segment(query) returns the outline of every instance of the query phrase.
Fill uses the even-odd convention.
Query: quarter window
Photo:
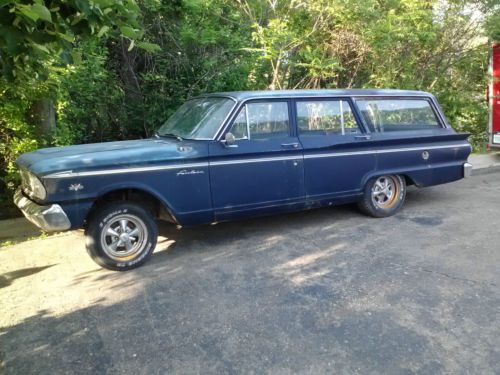
[[[297,121],[300,134],[313,134],[317,133],[322,134],[347,134],[358,133],[359,129],[352,111],[349,102],[344,100],[323,100],[319,101],[301,101],[297,102]]]
[[[428,100],[424,99],[362,99],[355,101],[365,121],[372,132],[385,132],[400,131],[423,130],[439,128],[440,124]]]
[[[231,131],[236,139],[264,139],[274,137],[289,136],[289,127],[288,102],[274,102],[264,103],[258,102],[246,104],[240,111],[233,124]]]

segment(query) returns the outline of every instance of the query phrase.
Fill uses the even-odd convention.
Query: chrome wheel
[[[147,243],[148,232],[145,224],[141,219],[136,216],[127,214],[123,214],[115,217],[105,224],[101,232],[101,245],[103,250],[111,259],[122,262],[133,259],[143,251]]]
[[[400,184],[396,176],[380,176],[375,182],[371,190],[371,195],[373,204],[377,207],[382,209],[386,209],[390,208],[397,202],[400,191]]]

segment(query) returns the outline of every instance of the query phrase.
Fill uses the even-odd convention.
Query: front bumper
[[[466,162],[463,166],[463,174],[464,178],[467,178],[471,176],[472,171],[473,167],[471,163]]]
[[[54,204],[47,206],[43,206],[39,205],[23,195],[21,189],[18,189],[14,196],[14,202],[18,208],[22,211],[25,217],[34,224],[43,230],[49,232],[70,230],[71,224],[65,212],[58,204]]]

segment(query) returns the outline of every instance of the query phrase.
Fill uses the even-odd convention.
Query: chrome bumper
[[[473,167],[471,163],[465,162],[463,166],[463,177],[466,178],[470,177],[472,172]]]
[[[18,208],[22,211],[25,217],[34,224],[43,230],[51,232],[58,231],[70,230],[71,224],[65,212],[59,205],[55,204],[48,206],[42,206],[37,204],[23,195],[21,189],[18,189],[14,196],[14,202]]]

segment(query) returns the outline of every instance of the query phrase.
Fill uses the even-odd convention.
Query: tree
[[[121,36],[129,41],[129,50],[136,45],[147,50],[155,50],[158,46],[141,41],[144,34],[140,22],[140,9],[134,0],[98,0],[88,1],[74,0],[24,1],[2,0],[0,4],[0,60],[1,74],[9,79],[20,77],[26,78],[28,72],[33,72],[38,77],[45,78],[47,73],[45,61],[54,60],[58,63],[70,63],[77,62],[82,58],[73,51],[74,42],[79,38],[84,39],[92,37]],[[58,55],[62,60],[53,58]]]

